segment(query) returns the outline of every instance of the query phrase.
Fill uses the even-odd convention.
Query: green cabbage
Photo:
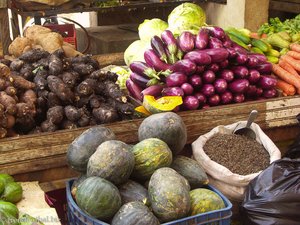
[[[169,29],[175,34],[173,35],[178,35],[184,31],[192,30],[198,30],[199,32],[200,27],[204,26],[206,22],[206,15],[203,9],[198,5],[191,3],[184,3],[174,8],[174,10],[169,14],[168,19]]]
[[[134,61],[144,61],[144,53],[146,49],[150,48],[150,42],[145,42],[140,40],[136,40],[128,46],[124,53],[124,60],[127,66],[128,66]]]
[[[119,66],[116,66],[112,68],[111,67],[110,71],[116,73],[118,76],[117,82],[116,82],[119,86],[122,89],[126,89],[126,80],[129,79],[130,73],[129,71],[124,68]]]
[[[165,21],[162,20],[157,18],[153,18],[155,19],[147,20],[149,19],[144,20],[144,22],[140,24],[138,28],[140,40],[147,42],[150,42],[151,38],[155,35],[160,36],[163,31],[167,29],[168,25]]]

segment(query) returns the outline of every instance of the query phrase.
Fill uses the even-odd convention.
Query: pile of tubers
[[[69,129],[113,122],[125,119],[131,119],[135,117],[134,110],[134,105],[129,102],[127,96],[119,87],[116,83],[118,76],[114,73],[107,71],[100,70],[98,62],[89,56],[85,55],[73,57],[66,57],[63,49],[58,49],[51,54],[45,50],[37,49],[32,49],[22,54],[17,58],[11,61],[6,59],[0,60],[0,113],[1,117],[0,132],[0,138],[11,136],[14,134],[23,134],[45,132],[52,132],[61,129]]]

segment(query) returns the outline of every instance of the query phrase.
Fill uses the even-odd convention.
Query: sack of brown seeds
[[[196,141],[192,143],[193,156],[204,169],[210,179],[210,184],[214,185],[219,190],[230,199],[240,202],[244,196],[245,190],[250,181],[256,177],[261,171],[268,167],[270,163],[281,158],[281,152],[272,141],[261,129],[258,124],[252,123],[251,128],[256,134],[256,140],[253,140],[247,137],[233,134],[237,127],[245,126],[247,121],[241,121],[239,122],[225,126],[219,126],[207,133],[199,137]]]

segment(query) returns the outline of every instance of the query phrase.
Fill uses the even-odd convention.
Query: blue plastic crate
[[[207,188],[217,193],[223,200],[225,204],[225,208],[218,210],[211,211],[206,213],[196,215],[165,223],[162,225],[222,225],[230,225],[231,218],[232,214],[231,210],[232,206],[231,202],[221,193],[217,189],[210,185],[205,188]],[[78,207],[73,198],[71,194],[71,188],[74,180],[69,180],[66,185],[67,191],[67,203],[68,213],[67,211],[68,221],[69,225],[109,225],[109,224],[91,217],[85,213]]]

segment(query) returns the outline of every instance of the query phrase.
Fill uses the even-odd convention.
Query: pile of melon
[[[181,118],[176,113],[168,112],[151,115],[143,121],[138,129],[139,142],[134,145],[129,145],[116,139],[112,131],[104,127],[93,127],[81,134],[69,147],[67,153],[68,164],[74,169],[82,173],[81,177],[74,182],[71,190],[73,197],[80,209],[89,215],[102,221],[115,225],[154,225],[175,220],[197,214],[220,209],[226,207],[220,195],[204,187],[208,184],[208,178],[201,166],[193,159],[178,155],[183,149],[186,143],[187,137],[186,127]]]

